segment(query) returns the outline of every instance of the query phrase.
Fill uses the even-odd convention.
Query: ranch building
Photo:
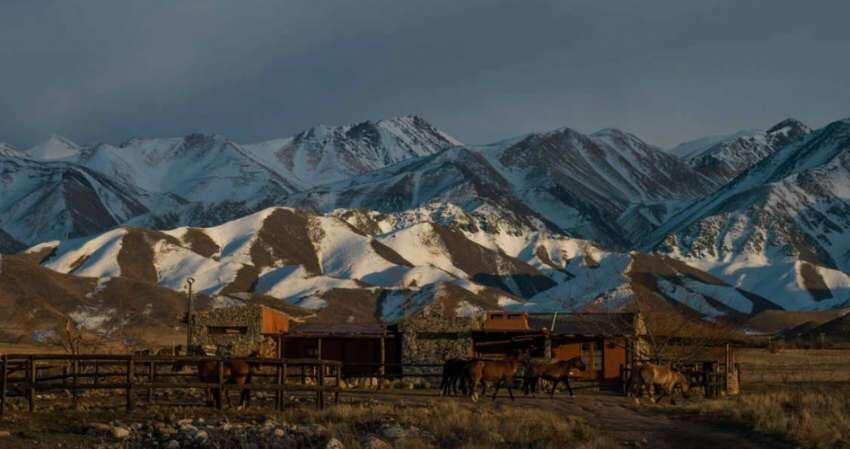
[[[580,356],[588,369],[578,374],[579,380],[612,382],[621,380],[621,369],[629,367],[637,354],[645,353],[646,349],[644,338],[646,331],[642,318],[639,314],[623,313],[534,313],[494,311],[487,313],[481,330],[472,333],[475,356],[485,358],[502,358],[520,350],[528,352],[534,358],[565,360]]]
[[[248,355],[259,343],[268,338],[276,341],[278,336],[288,332],[292,318],[287,314],[279,310],[259,304],[246,304],[233,307],[216,308],[195,313],[192,320],[191,333],[192,343],[203,348],[206,353],[221,353],[237,355]]]

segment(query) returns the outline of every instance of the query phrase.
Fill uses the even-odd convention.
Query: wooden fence
[[[315,393],[315,406],[320,409],[324,407],[326,393],[333,393],[335,402],[339,401],[341,363],[336,361],[305,359],[240,359],[274,373],[259,373],[252,376],[266,381],[240,385],[226,383],[223,375],[225,358],[215,357],[104,355],[4,354],[0,358],[0,414],[4,414],[10,393],[25,397],[30,411],[36,410],[36,392],[53,391],[71,391],[73,406],[77,407],[81,390],[122,390],[125,398],[127,411],[133,410],[139,392],[144,392],[148,402],[154,402],[154,390],[163,389],[173,390],[206,389],[219,392],[215,407],[222,408],[221,397],[228,390],[275,391],[275,409],[283,409],[286,391],[303,391]],[[172,368],[177,364],[191,366],[210,361],[216,362],[218,371],[217,382],[209,383],[198,381],[196,373],[173,372]],[[326,384],[327,377],[336,380],[331,385]],[[315,378],[315,384],[308,384],[307,378]],[[288,382],[294,378],[299,382]],[[161,370],[164,365],[169,371]]]

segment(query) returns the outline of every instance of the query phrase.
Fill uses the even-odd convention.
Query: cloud
[[[419,114],[470,143],[486,142],[533,130],[569,126],[588,131],[608,126],[625,128],[657,144],[670,145],[688,138],[747,127],[766,127],[790,114],[816,125],[849,115],[850,91],[840,77],[850,69],[850,59],[843,57],[850,40],[844,19],[850,11],[847,1],[819,1],[818,7],[790,1],[564,1],[298,1],[3,2],[0,11],[0,140],[24,147],[57,132],[79,142],[119,142],[133,136],[172,136],[200,130],[220,133],[244,142],[288,135],[318,123],[338,124],[412,113]]]

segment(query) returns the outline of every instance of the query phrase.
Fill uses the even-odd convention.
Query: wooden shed
[[[554,313],[532,314],[495,311],[488,312],[482,330],[473,333],[475,355],[479,357],[497,358],[506,356],[518,350],[528,351],[532,357],[565,360],[580,356],[588,368],[577,376],[582,380],[619,381],[621,367],[629,366],[643,334],[642,322],[638,315],[627,313]]]
[[[311,324],[296,325],[282,337],[282,355],[287,358],[316,358],[343,362],[343,377],[394,377],[401,373],[401,343],[396,327],[383,324]],[[385,365],[385,371],[381,372],[381,364]]]

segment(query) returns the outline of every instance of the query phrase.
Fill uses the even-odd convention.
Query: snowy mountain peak
[[[772,135],[781,134],[785,135],[792,134],[801,134],[811,132],[810,128],[798,120],[791,118],[787,118],[767,130],[766,133]]]
[[[79,154],[80,148],[78,145],[66,138],[56,135],[52,135],[49,139],[42,143],[34,146],[27,150],[27,154],[31,157],[37,160],[54,160],[67,159],[75,157]]]
[[[0,143],[0,156],[13,157],[26,157],[26,155],[11,145],[1,142]]]

